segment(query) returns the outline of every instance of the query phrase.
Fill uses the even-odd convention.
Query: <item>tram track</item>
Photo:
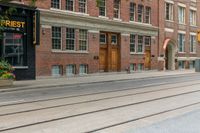
[[[94,82],[88,83],[84,83],[68,84],[58,85],[46,86],[30,87],[27,89],[25,85],[22,89],[16,89],[14,88],[0,90],[0,94],[7,93],[17,92],[24,91],[31,91],[35,90],[46,89],[48,88],[48,90],[54,89],[56,87],[64,88],[67,87],[78,87],[84,85],[91,85],[105,83],[121,82],[128,81],[141,81],[146,80],[161,79],[170,78],[168,77],[173,78],[178,78],[187,76],[188,77],[198,76],[198,74],[196,73],[191,73],[187,74],[178,74],[178,76],[176,75],[172,75],[156,76],[148,77],[132,79],[122,79],[116,80],[104,81]]]
[[[180,94],[166,96],[158,98],[151,99],[143,101],[127,104],[119,106],[115,106],[108,108],[102,109],[91,111],[86,112],[73,115],[62,117],[54,118],[47,120],[40,121],[33,123],[26,124],[13,127],[2,129],[0,129],[0,132],[8,131],[16,129],[18,129],[22,128],[36,125],[41,124],[53,122],[57,121],[71,118],[86,115],[101,112],[117,109],[126,107],[140,104],[153,102],[155,101],[162,100],[175,97],[186,95],[194,93],[199,93],[200,91],[200,90],[195,90],[197,91],[193,91],[182,93],[178,93]],[[200,104],[200,102],[196,102],[191,104],[186,105],[173,109],[162,111],[161,112],[149,115],[138,118],[137,118],[123,122],[111,125],[101,128],[99,128],[88,132],[93,132],[105,129],[111,127],[126,123],[138,120],[144,118],[160,114],[167,112],[169,112],[178,109],[188,107],[193,105]],[[186,87],[185,85],[184,87]]]
[[[59,100],[71,98],[75,98],[79,97],[88,96],[102,94],[117,92],[121,92],[131,90],[146,88],[150,87],[154,87],[164,85],[168,85],[169,83],[167,82],[163,83],[157,84],[146,85],[144,85],[137,87],[139,86],[133,87],[131,87],[119,89],[106,91],[97,92],[91,93],[87,93],[83,94],[75,95],[68,96],[58,97],[43,99],[29,101],[25,101],[21,102],[23,101],[12,103],[0,104],[0,108],[3,107],[17,105],[27,104],[34,103],[49,101]],[[182,83],[183,81],[174,81],[176,82],[170,82],[171,85],[172,84]],[[191,80],[184,81],[185,82],[183,83],[194,81],[198,81],[198,79],[196,80],[191,79]],[[163,89],[158,89],[158,91],[162,90]],[[183,87],[185,86],[180,86]]]
[[[184,87],[196,85],[199,85],[200,83],[196,83],[194,84],[195,83],[191,84],[185,85],[176,86],[176,88],[174,87],[168,87],[161,89],[152,90],[150,91],[129,93],[127,94],[115,96],[110,96],[103,98],[96,99],[92,100],[87,100],[79,102],[64,104],[57,105],[53,106],[44,107],[40,108],[32,109],[22,111],[18,111],[10,113],[3,113],[1,114],[0,112],[0,117],[2,116],[6,116],[10,115],[19,114],[31,112],[44,110],[57,108],[61,107],[65,107],[75,105],[87,103],[90,103],[106,100],[120,98],[125,97],[138,95],[145,94],[149,93],[158,92],[164,91],[171,90]],[[31,104],[32,102],[30,103],[22,103],[25,104]],[[1,106],[0,109],[3,107],[5,107],[6,106]],[[36,102],[40,102],[42,101],[38,101]],[[18,105],[20,104],[16,104],[14,105]],[[45,100],[48,101],[50,100]],[[198,91],[200,91],[199,89]],[[65,99],[67,99],[66,97]],[[36,103],[35,101],[34,103]]]
[[[196,105],[200,105],[200,101],[198,102],[197,102],[189,104],[179,107],[167,110],[166,110],[156,113],[144,116],[132,119],[118,123],[117,123],[110,125],[105,126],[100,128],[94,129],[83,133],[93,133],[103,130],[111,128],[122,125],[133,122],[144,119],[155,116],[167,113],[174,111],[175,111],[189,107]]]

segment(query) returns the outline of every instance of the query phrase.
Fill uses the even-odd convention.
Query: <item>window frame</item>
[[[84,29],[79,29],[79,37],[78,42],[79,40],[79,46],[78,50],[81,51],[88,51],[88,30]],[[81,45],[84,45],[80,43],[84,41],[85,41],[86,43],[86,49],[84,50],[80,48],[84,46]],[[86,35],[85,33],[84,36],[87,36],[83,38],[80,37],[83,36],[83,35],[81,35],[81,31],[85,31]]]
[[[86,2],[81,2],[84,0],[78,0],[78,12],[80,13],[87,14],[87,0],[84,1]],[[80,8],[81,10],[80,6],[81,4],[79,3],[84,3],[85,7],[84,5],[84,8],[81,9],[84,9],[84,12],[81,11]]]
[[[174,4],[167,2],[165,2],[165,20],[172,21],[174,21]],[[167,12],[167,5],[169,5],[169,10],[168,11],[170,12]],[[166,16],[169,15],[169,18]]]
[[[137,9],[137,22],[142,23],[144,22],[144,6],[140,4],[136,7],[138,7]],[[141,7],[141,13],[140,11],[139,13],[140,9],[139,11],[140,8],[138,8]],[[139,18],[141,18],[141,21],[139,21]]]
[[[182,33],[178,33],[178,51],[179,53],[184,53],[185,52],[185,34]],[[180,47],[180,44],[181,44],[181,47]],[[182,39],[180,40],[180,39]],[[181,37],[181,38],[180,38]]]
[[[100,16],[106,17],[106,0],[102,0],[105,2],[103,2],[104,4],[103,7],[101,2],[99,6],[99,17]],[[101,14],[100,10],[101,11],[100,9],[104,8],[102,9],[104,9],[104,15],[101,15],[100,12]]]
[[[182,6],[178,6],[178,20],[179,24],[185,24],[186,22],[186,8]],[[180,15],[180,13],[181,13],[181,14]]]
[[[52,45],[52,50],[62,50],[62,27],[56,26],[52,26],[51,29],[52,37],[51,35]],[[53,34],[53,28],[60,28],[60,37],[54,37]],[[54,43],[53,39],[57,39],[58,40],[59,38],[60,42],[60,48],[54,48],[53,44],[54,46],[53,42]],[[55,32],[55,34],[56,34],[56,33]]]
[[[66,49],[67,51],[75,51],[76,50],[76,29],[75,28],[69,28],[69,27],[66,28]],[[68,40],[70,42],[71,41],[75,42],[73,44],[74,49],[70,49],[70,48],[68,49],[68,47],[72,46],[72,44],[69,44],[67,43]],[[73,30],[73,33],[72,33],[71,32],[69,33],[70,34],[70,37],[67,37],[68,34],[67,31],[69,29],[69,30]],[[74,34],[71,36],[71,34]],[[71,38],[73,36],[73,38]],[[69,45],[69,46],[68,46]]]
[[[132,2],[130,2],[130,8],[129,12],[131,13],[129,13],[130,19],[129,17],[130,21],[136,21],[136,3]],[[132,18],[134,19],[131,19]]]
[[[113,18],[118,19],[120,19],[121,15],[120,17],[121,10],[120,12],[121,6],[121,0],[114,0],[113,5]],[[116,3],[116,1],[118,1],[117,5]],[[114,7],[116,6],[116,4],[118,8]],[[117,13],[117,18],[116,15],[116,11]]]
[[[65,2],[65,10],[68,11],[73,11],[71,12],[75,11],[75,0],[69,0],[70,1],[74,2],[73,3],[72,10],[68,10],[67,7],[70,7],[66,5],[68,5],[67,2],[68,0],[65,0],[66,4]]]
[[[57,8],[53,6],[52,5],[52,1],[53,1],[55,0],[51,0],[51,8],[54,9],[61,9],[61,0],[57,0],[59,1],[58,5],[59,3],[59,7]]]

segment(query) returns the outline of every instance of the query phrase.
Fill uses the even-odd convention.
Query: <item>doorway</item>
[[[175,48],[173,44],[169,43],[167,46],[165,53],[165,58],[166,56],[165,61],[166,64],[164,65],[166,66],[166,70],[175,70]]]
[[[113,33],[103,32],[101,33],[100,34],[100,51],[99,58],[100,72],[114,72],[119,71],[120,61],[120,41],[119,34]]]

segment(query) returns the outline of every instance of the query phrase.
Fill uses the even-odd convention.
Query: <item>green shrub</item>
[[[3,79],[14,79],[15,77],[16,76],[12,73],[14,70],[10,64],[6,61],[4,60],[0,60],[0,78]]]

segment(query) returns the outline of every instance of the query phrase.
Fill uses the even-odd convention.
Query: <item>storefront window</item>
[[[24,54],[23,39],[23,35],[19,33],[4,33],[3,44],[3,58],[8,61],[11,65],[16,66],[23,66],[24,64]]]

